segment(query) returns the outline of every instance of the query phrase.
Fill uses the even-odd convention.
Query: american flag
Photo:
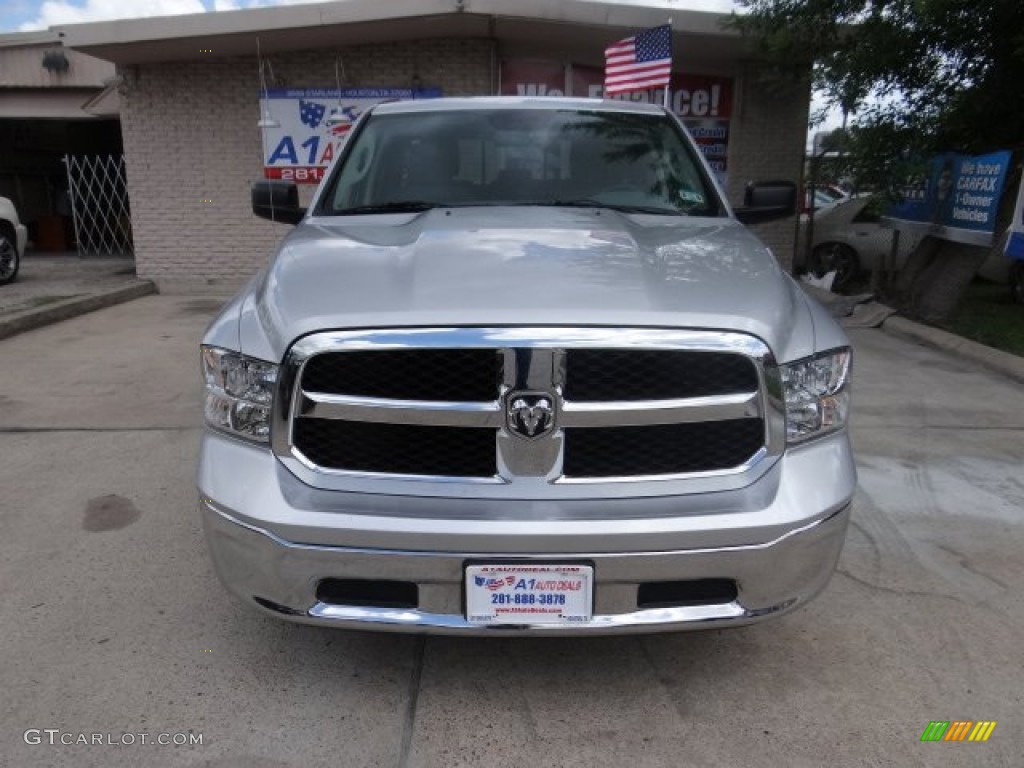
[[[671,74],[672,54],[671,25],[663,25],[614,43],[605,50],[606,65],[605,72],[605,91],[608,95],[668,85]]]

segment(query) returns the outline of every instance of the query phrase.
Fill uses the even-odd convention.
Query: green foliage
[[[976,280],[968,290],[966,296],[948,322],[943,324],[945,328],[957,334],[1016,355],[1024,356],[1024,308],[1014,302],[1008,288],[1003,285]]]
[[[731,24],[755,40],[766,63],[767,80],[798,77],[810,67],[815,87],[826,96],[829,104],[856,115],[849,130],[837,139],[858,182],[888,189],[892,181],[915,171],[914,160],[938,151],[980,153],[1024,144],[1024,0],[737,0],[746,12],[732,16]]]

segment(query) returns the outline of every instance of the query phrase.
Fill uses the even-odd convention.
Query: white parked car
[[[831,206],[818,210],[815,216],[813,246],[804,267],[819,277],[831,271],[837,272],[832,286],[840,289],[862,271],[869,271],[877,261],[889,254],[894,230],[881,227],[879,199],[869,196],[859,196],[838,202]],[[901,269],[920,241],[920,237],[902,232],[895,267]],[[802,220],[801,246],[805,243],[807,222]]]
[[[11,282],[16,278],[27,240],[27,230],[20,222],[15,207],[9,199],[0,197],[0,285]]]

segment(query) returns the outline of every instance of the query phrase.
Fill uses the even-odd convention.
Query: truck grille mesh
[[[580,349],[567,351],[567,372],[564,394],[567,400],[580,402],[593,401],[637,401],[700,397],[756,391],[758,387],[758,373],[751,360],[735,354],[710,352],[601,349]]]
[[[366,396],[395,399],[449,401],[494,401],[498,398],[501,373],[501,358],[496,349],[425,349],[394,351],[362,351],[320,354],[310,359],[305,368],[303,376],[303,389],[322,393]]]
[[[608,477],[625,477],[692,473],[736,467],[749,460],[764,444],[764,426],[760,419],[737,419],[724,421],[632,427],[567,429],[563,473],[569,478]]]
[[[486,429],[419,426],[357,422],[321,419],[297,419],[294,428],[293,439],[308,459],[317,465],[329,469],[409,475],[425,475],[467,477],[493,477],[496,473],[495,431]]]

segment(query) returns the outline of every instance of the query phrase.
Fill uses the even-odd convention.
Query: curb
[[[76,297],[42,307],[23,311],[6,316],[0,315],[0,340],[27,331],[145,296],[156,292],[156,286],[150,281],[141,281],[101,293]]]
[[[971,361],[1009,377],[1024,384],[1024,358],[986,346],[942,330],[921,324],[899,316],[891,316],[882,323],[882,329],[892,335],[918,342],[950,353]]]

